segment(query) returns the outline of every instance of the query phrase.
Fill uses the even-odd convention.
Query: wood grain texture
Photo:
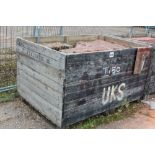
[[[65,69],[64,63],[65,65],[65,55],[64,55],[59,52],[44,46],[33,43],[19,38],[17,38],[16,45],[16,52],[27,56],[37,61],[41,62],[57,69],[65,70],[63,69]]]
[[[18,85],[18,91],[24,99],[28,102],[43,115],[48,119],[50,120],[59,127],[61,127],[62,111],[52,106],[45,100],[34,92],[27,88],[28,87],[20,83],[20,85]]]
[[[63,104],[63,85],[65,78],[65,56],[60,53],[56,51],[34,43],[27,41],[23,39],[17,39],[17,88],[21,96],[27,101],[36,109],[42,114],[45,116],[55,124],[60,127],[61,127]]]
[[[138,47],[145,47],[144,45],[137,42],[132,42],[121,38],[109,36],[64,36],[55,38],[55,40],[72,44],[82,40],[86,41],[89,40],[101,39],[123,45],[128,45],[130,48],[119,50],[102,52],[80,53],[68,53],[66,54],[32,42],[19,38],[17,40],[17,87],[20,94],[24,98],[33,106],[55,124],[60,127],[65,127],[76,122],[83,120],[92,116],[117,107],[125,103],[140,99],[144,96],[144,92],[146,81],[150,80],[150,92],[155,91],[155,70],[153,69],[150,77],[148,79],[148,74],[150,57],[146,57],[145,63],[140,74],[137,75],[133,74],[134,70],[137,51]],[[153,68],[155,68],[155,53],[153,53],[152,64]],[[48,38],[42,38],[42,43],[48,40]],[[51,38],[51,42],[54,42],[54,39]],[[33,41],[36,38],[32,38]]]
[[[137,48],[129,48],[131,49],[126,49],[115,51],[113,57],[110,57],[110,52],[113,51],[87,53],[79,54],[67,55],[66,68],[65,93],[64,99],[63,124],[66,125],[74,123],[107,110],[116,107],[125,102],[129,102],[131,101],[140,99],[143,95],[143,93],[148,71],[149,57],[147,57],[146,61],[140,75],[135,75],[133,74],[136,57],[137,52]],[[110,96],[108,102],[103,106],[103,100],[104,88],[106,91],[108,94],[108,88],[111,95],[112,93],[112,88],[116,88],[123,83],[125,86],[124,95],[121,101],[115,100],[110,100]],[[117,90],[112,98],[117,98]],[[105,72],[105,68],[107,68],[107,72]]]
[[[35,92],[40,96],[42,97],[49,102],[49,103],[57,108],[58,108],[62,110],[62,103],[63,95],[55,91],[40,81],[37,80],[20,70],[19,71],[20,77],[18,78],[19,82],[24,84],[28,87],[29,87],[30,90]]]
[[[22,65],[23,63],[23,66],[25,66],[29,68],[34,71],[34,75],[35,73],[36,72],[44,76],[45,77],[49,78],[50,80],[54,82],[58,85],[61,85],[62,87],[65,76],[65,71],[59,70],[44,64],[40,62],[34,60],[28,57],[21,55],[20,55],[18,59],[19,63],[20,61]]]
[[[144,40],[140,40],[129,38],[130,39],[126,38],[124,39],[131,42],[131,39],[133,43],[137,43],[142,45],[144,47],[151,48],[151,58],[150,62],[151,60],[150,66],[150,70],[148,74],[150,74],[147,76],[149,76],[147,80],[147,82],[148,88],[147,86],[146,91],[149,93],[147,94],[152,93],[154,93],[155,91],[154,85],[155,81],[154,77],[155,73],[155,45],[154,43],[150,43],[146,41],[146,43]],[[153,34],[151,37],[155,37]],[[143,35],[143,36],[140,37],[147,37]],[[136,34],[135,37],[138,37]]]

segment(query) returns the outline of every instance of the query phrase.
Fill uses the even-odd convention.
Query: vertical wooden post
[[[64,34],[64,30],[63,26],[60,26],[60,35],[63,35]]]

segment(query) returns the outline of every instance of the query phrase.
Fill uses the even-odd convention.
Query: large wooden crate
[[[153,33],[150,37],[143,34],[142,35],[136,34],[137,35],[133,35],[135,36],[131,38],[121,38],[124,40],[128,41],[132,41],[133,43],[137,43],[142,45],[143,46],[147,46],[151,47],[151,62],[149,75],[148,80],[149,81],[148,86],[148,91],[147,89],[148,93],[147,91],[148,94],[155,93],[155,36]]]
[[[121,39],[119,37],[105,36],[56,36],[58,37],[44,38],[39,38],[40,44],[34,43],[36,39],[34,38],[25,38],[27,39],[18,38],[16,43],[17,59],[17,87],[20,95],[42,114],[59,127],[66,127],[74,123],[85,119],[92,116],[117,107],[128,102],[141,99],[144,95],[146,83],[148,76],[150,57],[147,57],[143,68],[140,74],[133,74],[137,53],[137,49],[140,47],[146,47],[144,45]],[[127,48],[118,50],[107,51],[105,52],[99,51],[80,53],[67,53],[58,51],[41,44],[56,42],[64,42],[72,45],[81,40],[88,41],[95,40],[97,39],[101,39],[106,41],[128,46]]]

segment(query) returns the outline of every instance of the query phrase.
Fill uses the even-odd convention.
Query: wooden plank
[[[16,42],[16,46],[22,47],[26,49],[31,51],[41,53],[39,54],[44,55],[58,61],[62,59],[62,61],[63,59],[64,61],[66,56],[62,53],[60,52],[45,46],[44,46],[41,44],[34,43],[27,40],[21,38],[17,38]]]
[[[61,69],[64,70],[65,68],[65,60],[61,59],[58,61],[45,55],[41,55],[40,53],[32,51],[33,50],[29,50],[26,48],[24,48],[20,46],[16,46],[16,52],[29,57],[39,62],[41,62],[52,67],[57,69]]]
[[[64,69],[65,61],[66,56],[63,54],[57,51],[44,46],[27,41],[22,39],[18,38],[16,42],[16,52],[19,53],[26,55],[38,61],[40,61],[46,64],[50,65],[59,69]]]
[[[103,89],[102,91],[92,95],[81,98],[76,99],[76,100],[65,102],[64,103],[64,111],[76,108],[76,107],[80,106],[89,102],[91,102],[97,99],[101,99],[103,94]],[[139,85],[141,84],[134,86],[136,85],[130,84],[132,85],[131,88],[128,86],[127,85],[124,93],[124,98],[126,98],[130,96],[132,96],[136,93],[141,92],[144,90],[144,85]],[[100,102],[101,104],[103,103],[101,102]],[[142,93],[141,96],[143,95]]]
[[[82,78],[78,80],[80,81],[76,80],[78,81],[73,81],[65,82],[65,86],[70,87],[70,86],[79,85],[90,84],[92,82],[96,82],[97,79],[100,84],[102,81],[106,81],[106,80],[108,77],[110,81],[112,78],[113,78],[117,80],[117,78],[118,80],[120,75],[120,78],[123,78],[123,76],[126,77],[132,76],[133,75],[133,71],[129,71],[127,72],[123,72],[117,75],[112,75],[114,76],[110,75],[98,76],[93,75],[88,77],[88,79],[84,79]],[[145,69],[142,73],[141,76],[146,75],[148,70],[149,69]]]
[[[46,43],[59,42],[64,42],[64,36],[55,36],[49,37],[51,36],[47,37],[39,37],[39,43]],[[32,42],[36,42],[36,37],[24,37],[25,40],[28,40]]]
[[[63,91],[61,92],[56,91],[55,89],[48,84],[43,82],[44,79],[42,79],[42,81],[39,80],[32,75],[28,73],[30,72],[25,72],[25,70],[21,69],[19,69],[18,73],[19,71],[19,77],[21,77],[22,79],[22,75],[24,79],[24,76],[26,78],[27,77],[31,79],[35,82],[37,82],[41,84],[42,86],[46,88],[50,91],[52,91],[50,92],[54,94],[53,98],[55,95],[55,97],[60,98],[63,96]],[[63,87],[60,88],[63,89]],[[60,95],[57,95],[58,94]]]
[[[54,106],[59,109],[62,110],[63,102],[63,94],[58,94],[60,93],[56,92],[46,85],[35,79],[34,79],[23,72],[24,71],[19,70],[19,75],[21,76],[18,76],[18,82],[23,84],[27,86],[29,89],[37,94],[52,105],[53,106]]]
[[[132,42],[136,44],[141,44],[141,46],[138,47],[150,47],[153,46],[153,43],[146,42],[141,40],[134,40],[132,38],[125,38],[125,40],[129,41],[129,42]],[[144,36],[135,36],[135,39],[136,37],[144,37]],[[146,36],[145,36],[146,37]]]
[[[18,59],[19,62],[25,66],[28,67],[35,72],[37,72],[37,73],[42,75],[54,82],[58,85],[59,83],[59,85],[63,85],[63,84],[65,77],[65,72],[61,70],[58,70],[54,68],[47,65],[45,65],[40,62],[38,62],[30,58],[23,55],[20,55]]]
[[[142,70],[143,70],[146,59],[146,58],[150,57],[150,50],[152,49],[148,48],[138,48],[136,59],[134,69],[134,74],[141,74]]]
[[[134,65],[126,64],[122,65],[120,64],[112,65],[111,63],[111,65],[95,67],[94,65],[94,67],[90,65],[91,66],[84,66],[80,68],[75,67],[71,67],[68,69],[66,69],[66,82],[67,84],[74,83],[80,81],[86,81],[90,80],[99,79],[101,78],[115,76],[120,75],[130,74],[131,76],[133,69]],[[143,73],[148,69],[146,68],[144,68],[143,71]]]
[[[132,101],[127,99],[129,98],[128,97],[130,97],[130,100],[131,98],[132,97],[136,95],[134,94],[138,94],[139,99],[143,93],[144,87],[145,86],[139,86],[137,87],[133,87],[133,90],[132,88],[125,91],[124,98],[120,101],[115,100],[104,105],[102,103],[102,97],[91,98],[90,101],[88,98],[85,103],[86,104],[82,104],[74,106],[71,107],[72,104],[68,105],[69,106],[68,108],[65,107],[65,112],[64,117],[66,116],[66,117],[71,114],[73,114],[77,112],[77,113],[83,110],[87,110],[89,109],[90,111],[92,106],[95,111],[95,106],[96,106],[97,110],[99,108],[106,107],[113,103],[117,104],[117,102],[121,102],[122,103],[126,101],[127,103],[127,101],[131,102]],[[93,105],[95,104],[95,103],[96,101],[96,105]],[[65,105],[66,107],[67,105]]]
[[[66,107],[66,112],[65,110],[66,116],[72,114],[70,113],[74,114],[76,111],[79,112],[83,110],[81,109],[86,110],[91,109],[92,105],[95,109],[95,107],[94,103],[95,105],[95,101],[98,106],[96,105],[96,108],[98,108],[99,105],[99,109],[100,108],[101,108],[105,106],[106,107],[113,103],[117,104],[117,102],[131,101],[132,100],[127,100],[128,97],[132,97],[135,98],[132,96],[137,96],[134,94],[139,94],[138,97],[140,98],[143,92],[144,88],[144,86],[136,86],[138,87],[133,87],[127,90],[125,90],[124,97],[122,100],[122,101],[113,100],[112,102],[108,102],[107,104],[103,105],[102,102],[102,97],[90,98],[90,101],[88,98],[85,103],[86,104],[79,105],[75,105],[77,106],[67,109]],[[66,104],[65,106],[67,106]]]
[[[76,56],[67,58],[66,69],[66,79],[65,83],[69,85],[74,83],[74,84],[79,82],[80,83],[79,81],[85,81],[103,78],[107,76],[112,77],[110,76],[118,75],[122,75],[128,74],[132,75],[135,62],[135,52],[133,56],[130,56],[130,52],[126,55],[124,55],[125,51],[123,52],[121,52],[112,58],[103,59],[97,57],[99,59],[96,61],[96,55],[94,55],[94,61],[92,58],[92,60],[88,62],[83,60],[78,63],[77,64],[75,59],[75,65],[74,63],[70,63],[70,59],[74,58]],[[147,57],[142,71],[142,75],[146,73],[148,69],[148,65],[150,60]],[[106,55],[107,54],[103,52],[103,54],[104,54]],[[81,59],[80,56],[79,59]]]
[[[127,46],[131,48],[136,47],[143,47],[147,45],[139,42],[134,42],[128,39],[129,38],[124,38],[113,36],[107,35],[105,36],[104,37],[105,41],[108,41],[113,43],[117,43],[122,45]]]
[[[18,90],[21,96],[28,102],[43,115],[46,117],[59,127],[61,127],[62,113],[62,111],[57,109],[57,108],[54,107],[46,101],[41,97],[38,95],[36,95],[36,93],[32,91],[24,85],[20,83],[19,85],[18,83]]]
[[[127,83],[131,83],[139,81],[145,81],[147,77],[147,74],[142,74],[141,76],[135,75],[137,76],[133,75],[133,77],[130,73],[130,75],[120,75],[105,77],[98,79],[91,80],[87,81],[82,81],[78,83],[70,85],[65,84],[65,94],[67,94],[77,92],[82,90],[86,90],[92,87],[97,87],[107,85],[109,83],[113,83],[121,81],[123,81]],[[155,81],[155,77],[153,78],[152,76],[153,81]]]
[[[121,63],[121,60],[125,61],[129,60],[134,61],[134,60],[136,57],[136,51],[137,51],[136,49],[134,53],[130,53],[130,52],[125,54],[120,52],[121,51],[114,52],[115,51],[108,52],[101,52],[99,53],[93,52],[92,55],[80,55],[80,54],[76,56],[77,55],[68,55],[67,58],[67,62],[68,66],[76,65],[80,65],[82,61],[82,64],[86,65],[87,64],[96,63],[102,61],[100,62],[106,63],[110,61],[110,62],[115,63]],[[113,52],[114,55],[113,57],[110,57],[110,53]]]
[[[128,83],[124,81],[120,81],[112,83],[110,82],[105,85],[96,87],[92,87],[87,89],[82,90],[81,88],[81,91],[75,92],[69,94],[65,94],[64,99],[64,103],[74,100],[81,99],[85,97],[91,96],[92,95],[101,94],[101,92],[103,92],[104,87],[107,91],[109,86],[110,86],[110,87],[119,85],[119,83],[125,83],[126,85],[126,90],[129,86],[127,85],[130,85],[131,88],[134,84],[134,87],[141,85],[144,86],[145,84],[145,80],[141,80],[143,81],[139,81],[134,83]]]
[[[78,63],[89,61],[97,61],[99,59],[104,60],[111,59],[119,57],[124,57],[124,58],[128,56],[130,57],[132,56],[136,56],[137,48],[132,48],[128,49],[116,50],[114,51],[112,50],[104,52],[99,52],[83,53],[71,53],[68,55],[66,55],[67,59],[66,62],[67,60],[67,64],[70,64],[80,62]],[[110,57],[111,52],[115,53],[114,54],[114,56],[112,57]]]
[[[18,70],[21,70],[22,71],[29,76],[30,76],[36,80],[41,82],[42,83],[43,83],[49,87],[53,90],[59,93],[63,93],[63,84],[60,84],[54,81],[47,77],[46,77],[38,72],[35,71],[28,67],[28,66],[21,64],[21,62],[17,61],[17,68],[17,72],[19,72]]]
[[[91,102],[84,105],[77,107],[79,108],[74,108],[74,110],[72,111],[64,112],[63,115],[63,125],[67,125],[66,126],[77,122],[85,119],[90,117],[91,116],[101,113],[105,112],[103,111],[109,111],[107,110],[113,109],[117,107],[126,102],[127,103],[129,101],[133,101],[139,99],[140,99],[141,95],[142,92],[137,92],[139,93],[135,93],[135,94],[130,96],[126,99],[122,100],[121,102],[115,101],[111,103],[104,106],[101,104],[102,100],[101,99],[97,99]]]

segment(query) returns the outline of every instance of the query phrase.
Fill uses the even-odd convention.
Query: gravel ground
[[[97,127],[99,129],[155,129],[155,110],[150,110],[148,105],[145,105],[145,106],[137,111],[133,116],[126,118],[122,120],[117,121],[107,124],[108,125],[103,124]]]
[[[0,129],[55,129],[58,128],[54,125],[44,117],[41,115],[28,104],[24,102],[19,99],[16,99],[18,100],[12,102],[0,103]],[[141,108],[133,115],[130,117],[117,121],[107,124],[103,124],[97,127],[97,129],[150,129],[155,128],[155,110],[150,110],[148,105],[146,105]]]
[[[3,129],[34,129],[51,129],[56,128],[53,124],[41,115],[30,106],[24,102],[23,103],[20,99],[16,99],[18,100],[12,102],[0,103],[0,128]]]

